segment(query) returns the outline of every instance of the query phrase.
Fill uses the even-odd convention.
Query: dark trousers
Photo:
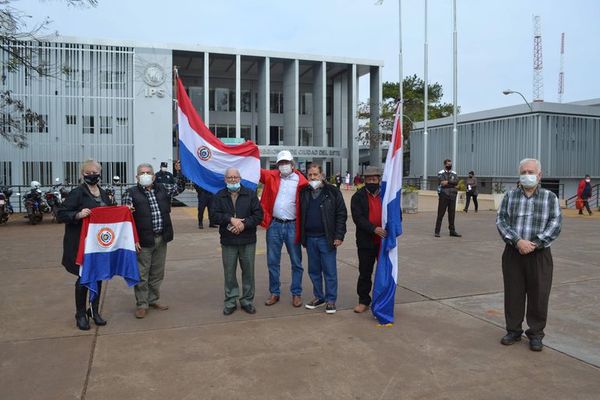
[[[370,294],[372,287],[372,276],[375,264],[378,257],[378,248],[368,249],[362,249],[358,248],[359,270],[359,276],[357,284],[357,293],[359,297],[359,303],[369,306],[372,300]]]
[[[469,209],[471,198],[473,199],[474,207],[475,207],[475,211],[478,211],[478,207],[477,194],[475,194],[467,192],[466,195],[466,204],[464,209],[467,210]]]
[[[591,216],[592,212],[589,205],[589,202],[586,198],[584,201],[583,199],[584,206],[589,214],[590,214]],[[583,214],[583,208],[579,210],[579,214]]]
[[[455,214],[456,198],[447,196],[443,194],[439,196],[437,216],[436,224],[435,229],[435,233],[439,233],[441,227],[442,221],[447,209],[448,211],[449,231],[454,233],[455,229]]]
[[[205,209],[210,209],[212,197],[212,193],[202,190],[197,193],[198,204],[197,209],[198,207],[198,225],[203,227],[203,220]],[[213,225],[210,222],[209,220],[209,225]]]
[[[547,317],[549,297],[551,289],[553,269],[553,261],[550,248],[535,251],[526,255],[521,255],[515,247],[507,244],[502,257],[502,266],[504,285],[504,299],[506,326],[507,332],[522,333],[522,324],[525,314],[525,307],[527,303],[526,317],[529,328],[525,333],[529,337],[543,338]]]

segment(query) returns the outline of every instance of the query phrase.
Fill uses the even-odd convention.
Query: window
[[[100,127],[100,134],[112,134],[112,117],[106,116],[101,116],[99,117]]]
[[[215,111],[215,90],[213,89],[209,89],[209,111]]]
[[[119,127],[124,127],[128,126],[128,118],[126,117],[116,117],[116,125]]]
[[[121,71],[101,71],[100,73],[101,83],[100,81],[101,88],[106,89],[122,89],[125,85],[125,72]]]
[[[331,128],[326,128],[327,142],[328,147],[333,147],[334,145],[334,140]]]
[[[284,133],[284,129],[283,126],[272,126],[271,125],[269,134],[270,133],[269,137],[270,141],[269,145],[278,145],[283,144]]]
[[[204,116],[204,94],[203,87],[189,87],[188,89],[190,98],[194,107],[197,111],[199,115]]]
[[[63,182],[66,184],[70,184],[74,185],[78,183],[80,174],[79,167],[79,163],[73,161],[63,162],[63,167],[64,173]]]
[[[25,133],[48,133],[48,128],[47,124],[48,116],[39,114],[39,118],[32,120],[25,120]]]
[[[223,88],[216,88],[215,91],[215,111],[229,111],[229,89]]]
[[[0,161],[0,185],[3,186],[11,186],[12,184],[12,169],[11,162],[6,161],[2,161],[1,163]]]
[[[127,162],[101,162],[102,167],[101,178],[101,182],[105,185],[112,184],[113,176],[119,176],[122,183],[125,183],[127,180]]]
[[[283,112],[283,93],[279,92],[271,92],[270,97],[270,109],[271,113],[280,114],[284,113]]]
[[[312,128],[310,127],[301,127],[300,130],[299,145],[302,146],[311,146],[313,145],[313,141]]]
[[[241,93],[241,112],[251,112],[251,91],[249,90],[242,90]]]
[[[241,137],[247,141],[252,139],[251,131],[251,127],[249,126],[241,126]]]
[[[326,115],[332,115],[333,105],[333,99],[331,96],[327,96],[326,99]]]
[[[77,123],[77,117],[74,115],[66,115],[66,124],[69,125],[76,125]]]
[[[94,134],[94,116],[85,116],[84,114],[83,119],[83,134]]]
[[[1,130],[3,134],[9,134],[11,131],[11,125],[13,122],[13,120],[10,114],[2,113],[0,116]]]
[[[27,185],[32,181],[38,181],[43,186],[47,186],[52,184],[52,163],[45,161],[38,161],[36,162],[23,162],[23,168],[22,173],[23,183]]]
[[[302,115],[312,115],[313,100],[312,99],[312,93],[304,93],[300,95],[299,104],[299,114]]]

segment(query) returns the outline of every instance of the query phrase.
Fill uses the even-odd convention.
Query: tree
[[[11,75],[24,68],[31,78],[48,77],[56,77],[62,73],[68,73],[60,68],[48,65],[36,58],[24,43],[43,40],[42,35],[52,23],[48,17],[32,26],[27,26],[31,17],[12,6],[13,0],[0,0],[0,62],[2,69],[1,79],[3,84]],[[27,140],[26,127],[36,127],[41,130],[45,127],[46,122],[42,116],[27,106],[26,101],[16,98],[10,90],[1,90],[0,95],[0,136],[19,148],[27,147]],[[63,0],[72,6],[97,6],[97,0]]]
[[[386,82],[382,86],[382,103],[380,108],[379,129],[379,135],[375,134],[371,128],[370,115],[370,102],[360,103],[358,107],[359,129],[358,140],[364,144],[370,143],[371,139],[382,141],[389,140],[393,126],[396,106],[398,102],[399,90],[398,82]],[[416,75],[412,75],[403,79],[404,115],[403,128],[403,138],[408,139],[412,127],[412,121],[422,121],[424,114],[424,81]],[[428,119],[442,118],[452,115],[453,107],[452,103],[442,103],[443,89],[438,82],[428,85]]]

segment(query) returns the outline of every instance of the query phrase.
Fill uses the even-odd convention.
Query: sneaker
[[[324,305],[326,301],[319,299],[316,298],[309,302],[310,303],[305,304],[305,308],[310,309],[312,310]]]
[[[336,313],[336,307],[334,303],[327,303],[325,311],[328,314],[332,314]]]

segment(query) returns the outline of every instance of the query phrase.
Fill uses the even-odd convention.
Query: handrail
[[[588,199],[588,203],[590,207],[594,207],[596,208],[600,207],[600,184],[595,184],[597,185],[592,186],[592,196]],[[566,207],[569,208],[573,208],[575,207],[575,203],[578,197],[577,193],[567,199],[566,202]]]

